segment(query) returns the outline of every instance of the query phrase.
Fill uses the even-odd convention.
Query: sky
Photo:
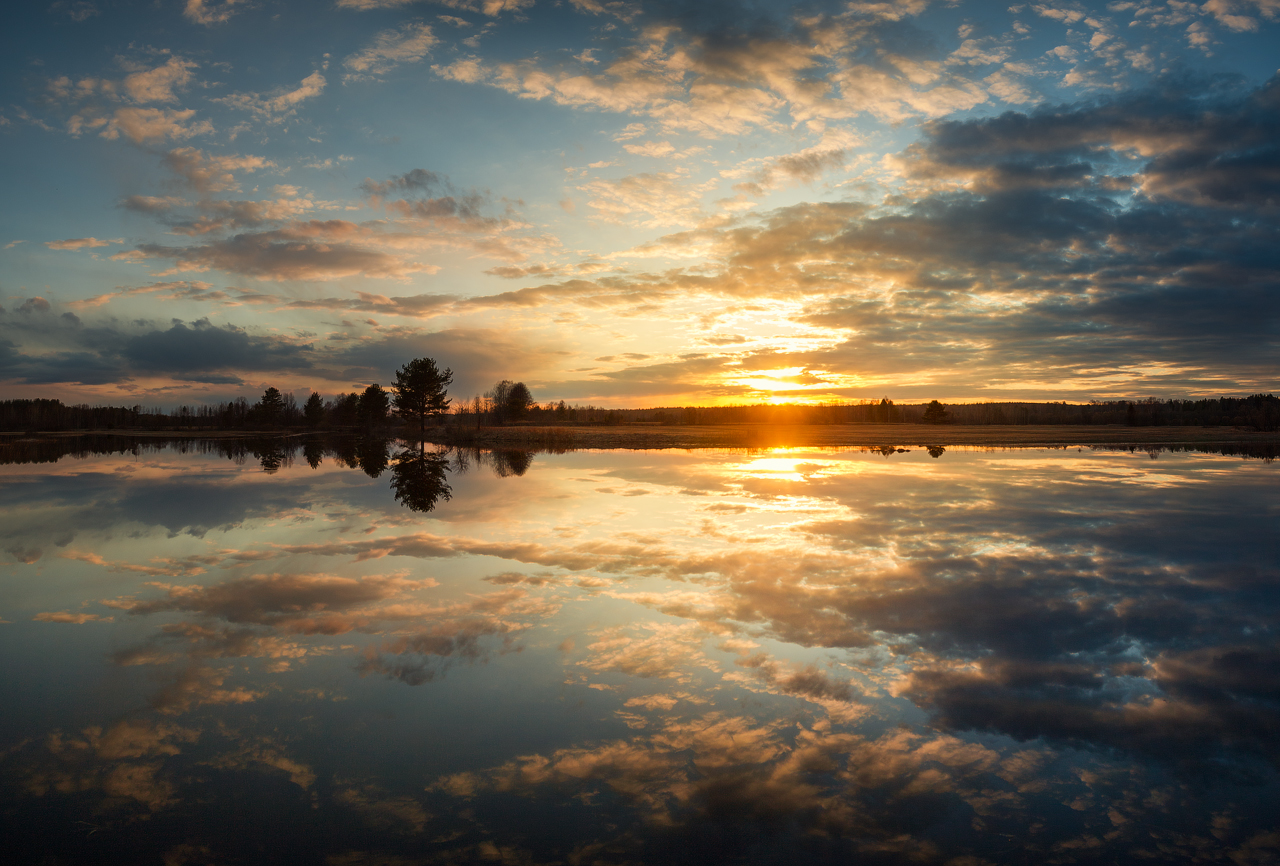
[[[614,0],[149,0],[64,0],[20,5],[1,32],[0,144],[5,155],[0,214],[0,397],[161,406],[258,396],[265,387],[327,396],[392,381],[398,366],[425,356],[454,370],[453,396],[466,399],[504,378],[526,382],[537,400],[631,407],[792,401],[1063,400],[1240,395],[1280,388],[1280,0],[998,4],[972,2],[684,3]]]

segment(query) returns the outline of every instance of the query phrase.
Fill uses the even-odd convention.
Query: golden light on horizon
[[[727,376],[722,380],[727,384],[752,388],[763,402],[777,405],[789,403],[793,404],[812,405],[843,400],[841,396],[831,393],[833,389],[859,387],[866,384],[861,377],[831,373],[827,371],[796,366],[784,368],[745,371]],[[796,392],[811,392],[806,394]]]

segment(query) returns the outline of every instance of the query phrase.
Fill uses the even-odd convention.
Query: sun
[[[726,375],[722,380],[724,384],[753,390],[752,398],[772,404],[811,404],[828,402],[841,399],[836,390],[857,387],[864,384],[862,377],[797,366],[782,368],[741,371]]]

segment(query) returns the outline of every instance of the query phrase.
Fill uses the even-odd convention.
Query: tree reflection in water
[[[448,459],[445,453],[425,450],[425,442],[420,444],[417,451],[410,448],[400,451],[395,457],[391,465],[391,485],[396,500],[413,511],[422,512],[431,512],[441,499],[448,501],[453,495],[447,480]]]

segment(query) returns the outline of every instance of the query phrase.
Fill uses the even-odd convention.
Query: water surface
[[[1275,807],[1280,753],[1280,466],[1227,454],[1077,450],[805,450],[661,452],[442,452],[378,441],[226,442],[144,446],[115,440],[6,443],[0,473],[0,640],[5,711],[0,717],[0,856],[12,863],[768,863],[1273,862],[1280,854]]]

